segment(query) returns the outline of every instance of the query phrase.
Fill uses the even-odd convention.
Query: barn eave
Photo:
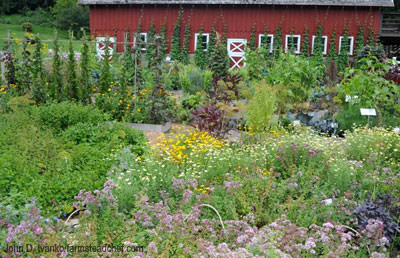
[[[394,0],[78,0],[79,4],[86,5],[118,5],[141,4],[176,4],[181,5],[185,4],[196,5],[219,5],[223,4],[246,5],[284,5],[315,6],[315,5],[322,6],[343,6],[378,7],[394,7]]]

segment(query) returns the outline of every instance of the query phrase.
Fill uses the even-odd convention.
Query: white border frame
[[[354,47],[354,36],[348,36],[348,38],[349,38],[351,42],[348,55],[353,55]],[[339,39],[339,49],[338,53],[340,54],[341,50],[342,39],[344,39],[344,36],[340,36]]]
[[[274,52],[273,51],[274,38],[274,34],[267,34],[267,37],[270,37],[271,39],[269,50],[270,53]],[[262,45],[262,39],[264,36],[264,34],[259,34],[259,39],[258,46],[261,47]]]
[[[324,35],[321,37],[325,39],[325,42],[323,50],[323,55],[327,55],[328,38],[328,36],[327,35]],[[314,42],[316,38],[316,37],[314,34],[312,37],[312,55],[314,52]]]
[[[207,37],[207,41],[206,42],[207,46],[204,50],[204,51],[208,51],[207,50],[209,43],[210,34],[208,33],[202,33],[202,35]],[[200,34],[201,33],[195,33],[194,47],[194,51],[196,51],[197,47],[197,43],[198,37]]]
[[[292,35],[290,34],[285,36],[285,51],[287,54],[288,50],[288,39],[291,38],[289,37],[298,38],[298,43],[299,43],[295,52],[294,50],[295,55],[296,54],[300,54],[301,44],[301,35]]]
[[[140,36],[144,36],[145,38],[144,42],[142,43],[147,43],[148,38],[147,36],[147,32],[143,32],[139,33]],[[133,37],[134,37],[134,47],[136,47],[136,32]],[[146,48],[141,48],[142,51],[146,51]]]

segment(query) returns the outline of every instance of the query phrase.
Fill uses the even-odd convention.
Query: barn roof
[[[236,4],[240,5],[244,4],[261,5],[300,5],[305,6],[309,5],[332,6],[358,6],[381,7],[393,7],[394,5],[393,0],[78,0],[79,3],[83,5],[113,5],[136,4],[192,4],[190,5],[199,4]]]

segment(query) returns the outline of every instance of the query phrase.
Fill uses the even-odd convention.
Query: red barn
[[[381,8],[394,6],[393,0],[201,0],[197,1],[193,0],[79,0],[80,4],[90,6],[90,26],[91,34],[99,37],[110,36],[117,42],[117,50],[122,52],[125,32],[128,29],[133,34],[141,23],[142,39],[146,40],[148,30],[153,22],[158,32],[163,24],[166,24],[168,38],[171,40],[174,24],[181,9],[183,13],[182,35],[185,24],[190,24],[192,35],[190,43],[190,52],[193,53],[196,47],[197,41],[196,33],[203,29],[204,34],[203,43],[208,44],[209,33],[214,25],[218,33],[226,33],[229,55],[233,61],[239,64],[243,53],[243,47],[249,40],[254,27],[257,40],[259,46],[266,27],[269,33],[269,43],[274,40],[273,35],[276,28],[281,26],[283,47],[285,47],[292,31],[294,38],[294,48],[300,53],[303,33],[305,29],[309,29],[310,39],[309,45],[312,46],[313,37],[319,25],[323,26],[324,52],[327,52],[332,31],[336,31],[337,39],[337,49],[341,47],[341,37],[346,26],[349,32],[350,53],[352,55],[359,27],[364,25],[367,39],[368,30],[372,29],[375,35],[379,35],[381,23]]]

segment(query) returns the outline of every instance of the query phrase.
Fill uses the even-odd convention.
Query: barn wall
[[[227,24],[227,38],[245,38],[250,39],[251,29],[254,23],[256,28],[257,44],[258,42],[258,35],[264,32],[266,26],[271,34],[279,24],[281,24],[283,41],[286,34],[293,30],[294,34],[302,34],[305,28],[309,28],[310,36],[314,34],[318,24],[322,24],[324,28],[324,35],[330,36],[332,31],[336,30],[338,39],[347,24],[350,34],[356,36],[358,29],[358,24],[368,27],[372,26],[376,35],[379,33],[381,16],[379,8],[359,7],[317,7],[281,6],[228,5],[218,6],[211,5],[205,6],[195,5],[193,6],[182,6],[184,13],[182,29],[182,35],[185,23],[190,22],[192,26],[192,34],[199,32],[202,27],[205,33],[209,32],[215,22],[218,33],[223,34],[223,23]],[[92,34],[98,36],[117,36],[118,46],[118,51],[122,51],[125,31],[129,29],[132,33],[136,31],[141,18],[142,32],[147,32],[153,20],[158,32],[165,21],[167,26],[168,39],[171,39],[174,24],[180,7],[175,5],[123,5],[113,6],[90,6],[90,26]],[[194,36],[190,43],[190,51],[194,53]]]

